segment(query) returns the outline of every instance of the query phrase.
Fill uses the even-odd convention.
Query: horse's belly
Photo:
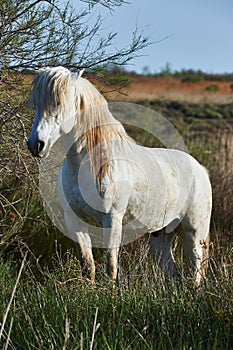
[[[181,191],[178,184],[171,186],[167,184],[164,186],[151,186],[140,191],[134,193],[129,200],[128,205],[123,220],[124,225],[135,229],[135,230],[144,228],[145,231],[150,232],[158,231],[172,223],[180,221],[187,209],[189,198],[189,192]]]

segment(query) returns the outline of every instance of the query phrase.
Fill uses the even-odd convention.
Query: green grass
[[[94,349],[134,349],[230,349],[233,344],[232,328],[233,324],[233,270],[229,268],[230,256],[212,262],[209,277],[204,285],[198,290],[188,281],[180,285],[175,285],[170,282],[165,282],[162,275],[153,267],[149,258],[135,255],[125,262],[121,282],[113,289],[101,269],[95,287],[89,284],[81,279],[79,264],[73,255],[68,254],[64,260],[60,258],[55,261],[51,271],[33,273],[30,268],[30,263],[26,264],[6,323],[2,345],[6,342],[11,320],[13,320],[9,349],[91,349],[91,342]],[[1,301],[0,308],[2,315],[12,292],[17,273],[14,262],[0,262]],[[144,260],[138,264],[139,258]],[[96,316],[96,324],[93,323]]]

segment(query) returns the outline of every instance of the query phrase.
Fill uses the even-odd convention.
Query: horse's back
[[[131,191],[119,190],[119,197],[126,196],[126,192],[130,193],[127,208],[125,214],[125,222],[129,219],[135,218],[146,226],[149,232],[159,230],[168,225],[175,220],[181,220],[189,209],[192,202],[197,201],[200,193],[205,192],[209,198],[211,191],[209,191],[210,186],[207,172],[195,159],[185,152],[171,149],[147,148],[135,144],[125,148],[124,151],[115,163],[115,172],[112,178],[114,182],[123,183],[123,179],[131,185]]]

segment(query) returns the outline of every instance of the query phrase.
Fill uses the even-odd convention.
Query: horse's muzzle
[[[27,143],[28,149],[29,149],[33,156],[41,158],[43,158],[44,154],[43,155],[43,150],[45,145],[44,141],[37,140],[39,141],[35,142],[32,142],[29,137]]]

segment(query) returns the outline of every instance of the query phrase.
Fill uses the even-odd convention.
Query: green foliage
[[[186,75],[180,80],[183,82],[199,83],[203,81],[204,81],[203,76],[196,74],[192,74],[194,75]]]
[[[225,82],[227,81],[232,82],[233,80],[233,74],[231,73],[219,74],[212,74],[206,73],[200,70],[187,69],[183,69],[180,71],[172,71],[170,65],[166,63],[165,68],[162,68],[160,72],[153,74],[154,77],[163,77],[174,78],[182,81],[183,82],[191,82],[191,83],[207,81],[220,82]],[[150,73],[150,68],[147,66],[145,66],[144,74],[147,75],[153,75],[151,74]]]
[[[207,86],[206,89],[207,91],[211,92],[215,92],[219,90],[219,86],[216,84],[211,84]]]
[[[225,120],[229,119],[229,124],[231,118],[233,118],[233,103],[223,104],[200,104],[180,102],[176,101],[156,100],[149,103],[149,107],[155,110],[168,117],[172,122],[176,123],[177,119],[180,120],[182,119],[184,122],[189,124],[192,118],[203,119],[203,120],[208,119],[223,119]],[[225,122],[221,123],[224,127]],[[221,128],[221,125],[215,126]]]
[[[197,71],[189,69],[190,70],[181,70],[180,72],[176,72],[174,73],[174,77],[182,81],[183,82],[187,82],[196,83],[204,81],[206,77],[205,73],[199,70]]]
[[[107,69],[104,69],[100,66],[95,68],[95,76],[98,80],[99,81],[104,82],[105,87],[109,87],[109,90],[106,92],[116,91],[121,92],[123,88],[127,87],[131,84],[131,80],[129,75],[126,74],[123,68],[118,66],[119,65],[108,65]]]

